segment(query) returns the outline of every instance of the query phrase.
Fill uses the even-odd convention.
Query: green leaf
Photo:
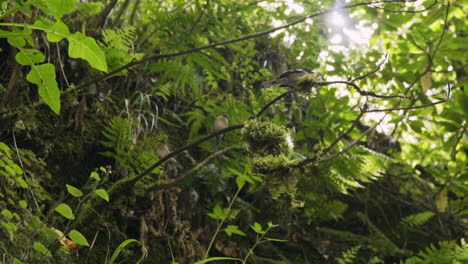
[[[25,263],[21,261],[16,258],[13,259],[13,264],[25,264]]]
[[[423,122],[418,120],[415,120],[411,122],[410,121],[409,125],[411,128],[413,130],[418,133],[421,133],[424,126]]]
[[[236,183],[239,189],[242,189],[245,184],[246,180],[245,182],[245,179],[240,176],[236,177]]]
[[[221,207],[219,203],[217,203],[214,207],[212,213],[208,213],[208,216],[214,219],[225,219],[225,215],[224,211]]]
[[[105,55],[101,48],[97,44],[94,38],[85,36],[84,34],[78,32],[73,34],[68,37],[69,43],[69,48],[68,52],[70,57],[75,58],[80,58],[84,59],[89,62],[92,67],[102,71],[107,72],[108,68]]]
[[[60,19],[63,15],[72,12],[75,7],[77,1],[75,0],[47,0],[45,2],[48,7],[52,13],[55,19]]]
[[[68,193],[69,193],[73,196],[75,197],[79,197],[83,196],[83,193],[77,188],[73,186],[66,184],[66,186]]]
[[[223,260],[229,260],[242,261],[242,260],[238,258],[222,257],[211,257],[213,258],[209,258],[193,263],[196,264],[202,264],[214,261]]]
[[[6,143],[0,142],[0,150],[5,151],[5,152],[9,151],[9,147],[5,144]]]
[[[18,177],[17,176],[16,181],[19,185],[20,187],[24,189],[28,188],[29,185],[27,183],[22,177]]]
[[[106,201],[109,202],[109,196],[107,192],[103,189],[97,189],[95,192],[97,195]]]
[[[262,228],[261,224],[257,223],[259,222],[254,222],[253,226],[252,224],[251,227],[256,233],[258,233],[262,234],[263,230],[262,232]]]
[[[26,78],[28,81],[37,85],[39,89],[39,94],[46,104],[58,115],[60,111],[60,92],[58,88],[56,80],[55,69],[52,64],[47,63],[37,66],[32,65],[31,70]]]
[[[23,173],[23,169],[22,171],[21,167],[14,163],[13,163],[9,165],[11,166],[11,168],[15,171],[16,175],[22,175]]]
[[[3,209],[1,212],[2,215],[9,219],[12,219],[13,217],[13,215],[10,210],[6,209]]]
[[[98,173],[96,172],[91,172],[90,178],[96,180],[96,181],[100,181],[100,178]]]
[[[61,40],[65,37],[66,37],[70,36],[70,32],[67,26],[62,21],[58,21],[54,24],[53,24],[51,28],[53,30],[47,32],[47,39],[52,42],[57,42]]]
[[[75,219],[75,217],[73,213],[71,208],[66,204],[65,203],[61,203],[55,208],[55,212],[56,211],[68,219],[72,219],[71,220]]]
[[[33,245],[34,249],[40,253],[50,257],[51,255],[50,251],[41,243],[39,242],[35,242]]]
[[[32,30],[28,28],[19,29],[19,28],[14,27],[12,31],[11,32],[5,31],[0,31],[0,37],[4,37],[7,36],[7,40],[9,44],[15,47],[20,48],[25,47],[26,43],[33,44],[35,44],[34,43],[31,36],[32,34]]]
[[[35,63],[40,63],[44,62],[45,58],[45,57],[41,51],[34,49],[21,49],[21,50],[16,56],[16,60],[19,64],[24,65],[32,65]]]
[[[238,226],[234,225],[228,225],[224,230],[228,236],[231,236],[233,234],[241,235],[242,236],[246,236],[246,235],[243,231],[239,230]]]
[[[132,239],[127,239],[119,245],[112,255],[110,260],[109,263],[110,264],[114,264],[117,258],[120,253],[128,244],[132,243],[136,243],[142,246],[141,244],[138,240]],[[143,260],[146,255],[147,254],[143,254],[139,261],[135,264],[139,264]],[[146,250],[145,251],[146,253]]]
[[[19,204],[21,208],[26,208],[27,206],[27,202],[25,200],[21,200],[20,199]]]
[[[79,231],[75,230],[71,230],[69,234],[70,238],[75,242],[80,245],[87,246],[89,246],[89,244],[87,240],[84,235],[82,235]]]

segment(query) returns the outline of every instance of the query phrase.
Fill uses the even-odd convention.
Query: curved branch
[[[351,133],[358,123],[361,118],[364,114],[366,110],[367,106],[365,105],[358,116],[352,122],[351,120],[352,125],[342,134],[332,142],[329,146],[322,150],[316,153],[313,157],[307,158],[303,160],[293,167],[296,168],[302,167],[305,165],[314,162],[317,160],[323,161],[320,158],[321,156],[327,153],[341,140],[350,133]]]
[[[374,109],[366,110],[366,113],[377,112],[389,112],[399,110],[411,110],[424,108],[438,104],[443,103],[449,100],[450,98],[451,93],[451,89],[450,85],[448,85],[448,89],[446,97],[444,99],[434,102],[428,103],[423,105],[406,107],[398,107],[382,109]]]
[[[419,10],[404,10],[402,9],[398,10],[394,10],[386,8],[374,6],[373,8],[380,9],[381,9],[388,12],[395,13],[421,13],[426,11],[430,9],[436,5],[437,4],[437,0],[435,0],[433,3],[426,8]]]
[[[174,57],[196,52],[207,49],[243,41],[268,35],[269,34],[282,29],[288,28],[305,21],[308,19],[325,15],[334,11],[353,8],[361,6],[369,6],[374,4],[385,3],[390,3],[405,2],[401,0],[385,0],[383,1],[373,1],[342,6],[343,7],[339,7],[326,10],[309,15],[303,17],[290,23],[277,27],[272,28],[268,30],[256,33],[247,35],[237,38],[223,41],[183,51],[171,53],[164,54],[160,54],[156,55],[140,60],[133,61],[95,79],[78,86],[77,88],[80,89],[89,85],[96,83],[122,71],[138,65],[144,64],[144,63],[161,59],[166,58]]]
[[[268,108],[269,107],[283,98],[292,93],[293,93],[293,90],[290,90],[286,92],[277,97],[264,106],[257,114],[251,117],[251,119],[253,119],[257,118],[267,110]]]
[[[362,95],[365,96],[370,96],[378,98],[387,98],[385,99],[394,98],[400,98],[405,99],[409,98],[403,95],[380,95],[370,91],[364,91],[356,84],[352,81],[328,81],[326,82],[313,82],[310,84],[315,85],[323,86],[326,85],[339,83],[341,84],[345,84],[352,87]],[[368,76],[367,74],[366,77]]]
[[[193,168],[192,169],[176,179],[170,182],[160,183],[162,182],[157,182],[151,185],[147,188],[146,187],[146,191],[156,191],[171,188],[169,187],[177,186],[186,181],[192,178],[193,176],[192,174],[198,170],[204,167],[210,162],[214,159],[225,154],[226,153],[230,151],[237,150],[242,150],[241,148],[232,146],[218,151],[214,153],[201,162],[199,163]]]
[[[193,142],[175,150],[162,158],[157,162],[152,165],[137,175],[132,177],[123,179],[115,183],[109,190],[110,195],[117,193],[121,191],[129,186],[134,184],[145,176],[151,173],[154,169],[158,167],[170,159],[178,154],[199,144],[212,138],[225,133],[244,127],[244,124],[239,124],[217,131],[213,132]]]

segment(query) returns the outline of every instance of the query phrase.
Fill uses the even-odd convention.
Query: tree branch
[[[366,113],[377,112],[387,112],[399,110],[411,110],[424,108],[438,104],[446,102],[450,98],[451,92],[451,88],[449,83],[448,85],[448,90],[446,96],[443,100],[441,100],[434,102],[418,106],[402,107],[398,107],[383,109],[374,109],[366,110]]]
[[[437,4],[437,0],[435,0],[431,5],[426,8],[425,8],[421,10],[402,10],[404,9],[396,10],[392,10],[387,8],[379,7],[376,6],[372,8],[381,9],[388,12],[395,13],[421,13],[430,9],[436,5]],[[414,2],[416,1],[411,1]]]
[[[251,119],[255,119],[259,117],[264,112],[272,105],[277,102],[281,99],[294,92],[292,91],[294,90],[290,90],[286,92],[277,97],[264,106],[257,114],[251,117]]]
[[[390,3],[405,2],[402,0],[386,0],[382,1],[373,1],[342,6],[343,7],[339,7],[326,10],[309,15],[303,17],[290,23],[277,27],[272,28],[268,30],[256,33],[247,35],[241,37],[219,42],[210,44],[203,46],[183,51],[171,53],[164,54],[160,54],[156,55],[140,60],[133,61],[99,77],[95,79],[78,86],[77,88],[80,89],[89,85],[96,83],[124,70],[128,69],[137,65],[140,65],[150,61],[154,61],[160,59],[174,57],[196,52],[207,49],[247,40],[264,36],[279,30],[291,27],[295,25],[303,22],[311,18],[322,16],[337,10],[348,9],[357,7],[362,6],[367,6],[375,4],[384,3]]]
[[[201,162],[199,163],[193,168],[192,169],[176,179],[172,180],[174,181],[164,183],[158,182],[155,183],[146,188],[146,191],[156,191],[171,188],[169,187],[177,186],[186,181],[192,178],[193,176],[192,174],[198,170],[204,167],[210,162],[214,159],[223,155],[228,152],[235,150],[242,150],[241,148],[232,146],[218,151],[214,153]]]
[[[323,155],[328,153],[334,146],[351,132],[364,114],[366,110],[367,106],[365,105],[364,109],[361,109],[361,111],[359,115],[352,122],[351,120],[352,125],[342,134],[332,142],[329,146],[324,149],[317,152],[313,157],[307,158],[303,160],[295,166],[293,167],[296,168],[302,167],[305,165],[309,163],[315,162],[317,160]]]

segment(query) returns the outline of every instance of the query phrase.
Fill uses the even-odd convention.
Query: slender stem
[[[251,255],[252,255],[255,248],[260,244],[264,242],[263,239],[270,229],[272,227],[268,226],[267,228],[261,236],[257,240],[254,245],[250,248],[247,254],[243,260],[242,263],[246,263],[246,262],[250,256]]]
[[[235,194],[230,203],[227,209],[227,215],[221,219],[221,221],[218,225],[214,235],[213,236],[207,249],[205,255],[205,259],[208,258],[209,253],[212,246],[213,246],[214,242],[224,223],[229,217],[231,213],[231,209],[238,195],[242,189],[242,187],[240,187]]]

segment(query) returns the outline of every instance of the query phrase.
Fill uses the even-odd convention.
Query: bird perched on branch
[[[294,88],[298,84],[300,77],[313,73],[312,69],[304,68],[302,69],[297,69],[288,71],[283,73],[277,78],[273,80],[265,82],[264,84],[264,88],[265,88],[276,85],[278,86],[285,87]]]
[[[228,127],[229,125],[228,119],[228,115],[226,114],[222,114],[215,119],[214,125],[215,131],[219,131]],[[215,150],[216,152],[224,136],[224,134],[220,134],[218,135],[217,136],[217,141],[215,146]]]
[[[168,144],[167,139],[159,139],[157,144],[156,147],[156,152],[157,156],[161,159],[168,155],[170,152],[171,154],[171,150]],[[183,167],[178,161],[173,158],[170,158],[169,161],[177,169],[183,168]]]
[[[323,76],[319,73],[307,68],[297,69],[288,71],[283,73],[277,78],[273,80],[264,83],[264,88],[268,87],[273,86],[287,87],[295,90],[296,92],[304,94],[311,94],[315,95],[317,93],[317,89],[312,89],[320,86],[316,83],[323,81]]]

